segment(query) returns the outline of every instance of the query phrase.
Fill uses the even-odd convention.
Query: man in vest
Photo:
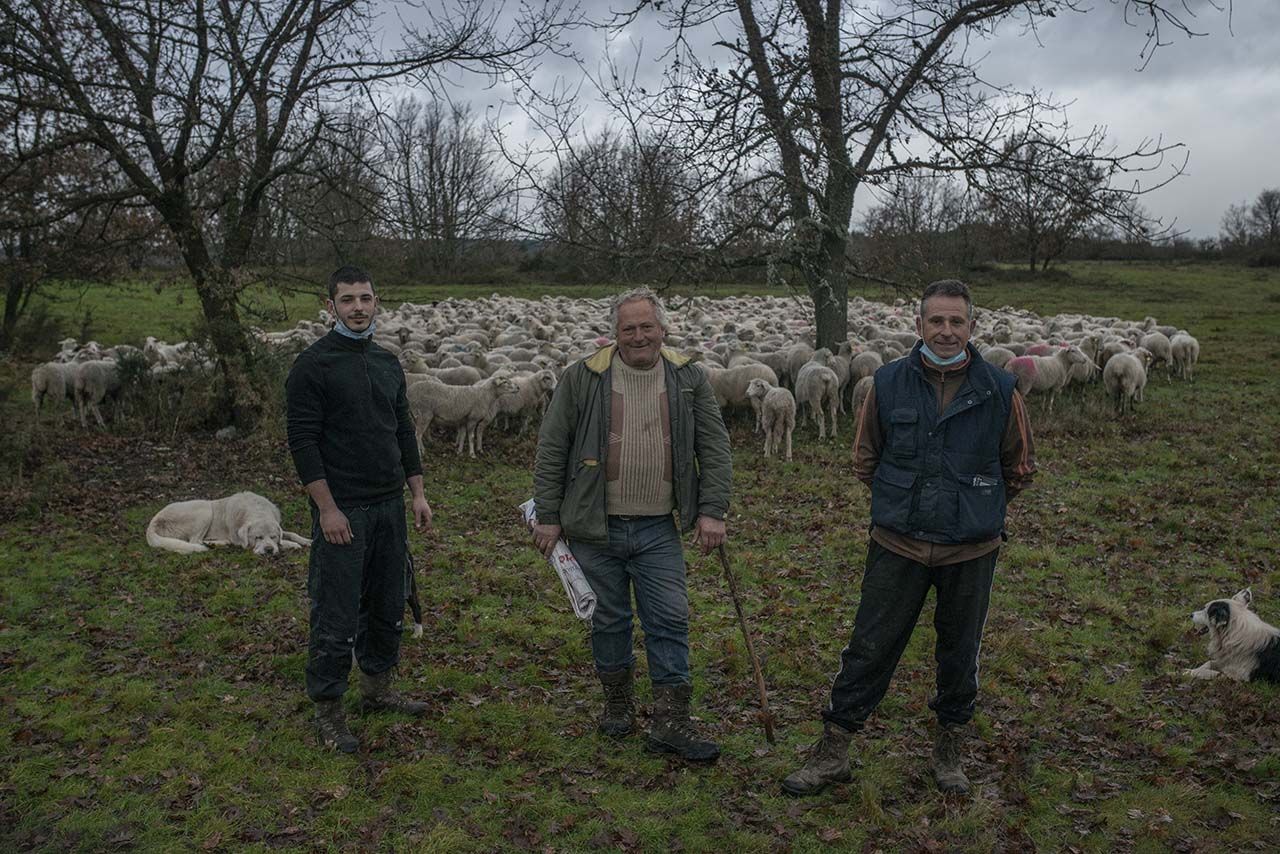
[[[713,761],[720,748],[699,734],[689,717],[691,685],[688,657],[688,599],[680,531],[691,532],[705,554],[723,543],[731,482],[730,438],[703,368],[662,345],[667,325],[661,303],[652,291],[642,288],[621,295],[614,301],[612,317],[616,343],[569,367],[561,378],[540,428],[534,473],[535,544],[547,556],[563,535],[597,597],[591,637],[594,662],[605,696],[599,731],[620,739],[634,728],[632,625],[632,589],[643,630],[655,708],[647,743],[650,750],[677,754],[688,760]]]
[[[974,329],[972,301],[967,286],[955,279],[929,284],[922,296],[916,326],[920,340],[908,355],[880,368],[861,412],[854,449],[854,474],[871,488],[872,529],[858,610],[851,640],[842,653],[820,739],[812,746],[807,763],[781,783],[785,792],[795,795],[816,794],[830,783],[850,781],[849,744],[884,695],[931,587],[936,589],[936,693],[929,704],[939,720],[931,767],[939,788],[946,793],[967,793],[969,784],[961,766],[965,730],[974,713],[978,686],[978,659],[998,550],[1004,538],[1006,502],[1031,483],[1035,470],[1029,417],[1013,376],[985,362],[968,342]]]

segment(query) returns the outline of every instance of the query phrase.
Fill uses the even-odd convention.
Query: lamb
[[[1185,332],[1179,331],[1170,340],[1171,355],[1174,371],[1181,379],[1193,381],[1193,370],[1198,360],[1200,347],[1197,339]]]
[[[520,390],[513,377],[504,371],[471,386],[449,386],[435,379],[418,380],[408,387],[407,396],[418,431],[420,453],[424,447],[425,439],[433,422],[457,428],[456,453],[461,455],[465,437],[468,444],[469,456],[475,459],[477,443],[482,448],[483,429],[477,437],[477,426],[482,422],[486,423],[496,415],[498,403],[503,397],[517,394]]]
[[[74,384],[74,398],[79,411],[82,427],[87,428],[86,409],[91,408],[99,425],[105,428],[105,423],[98,405],[108,398],[117,399],[121,389],[121,383],[117,363],[112,360],[91,360],[81,364],[75,375]]]
[[[796,375],[795,386],[796,398],[800,406],[807,406],[810,419],[816,421],[819,429],[819,439],[826,439],[824,415],[824,405],[830,413],[832,437],[837,436],[837,410],[839,403],[839,380],[834,371],[825,364],[831,357],[831,352],[825,347],[814,352],[812,360],[802,365]]]
[[[717,370],[707,370],[706,374],[719,406],[723,409],[733,406],[751,405],[755,415],[755,428],[758,433],[760,427],[760,414],[757,402],[747,396],[747,388],[752,379],[763,379],[771,386],[778,385],[778,378],[774,371],[766,365],[755,363]]]
[[[1142,347],[1133,352],[1117,354],[1109,359],[1103,371],[1103,382],[1107,392],[1115,401],[1117,415],[1122,415],[1127,408],[1132,413],[1134,401],[1141,402],[1147,379],[1147,369],[1152,359],[1150,352]]]
[[[785,460],[789,462],[792,458],[792,436],[796,421],[796,402],[791,392],[784,388],[770,386],[765,380],[757,378],[750,381],[747,388],[747,395],[758,408],[764,437],[764,456],[769,459],[771,452],[777,452],[785,440]]]
[[[35,427],[39,428],[41,407],[46,398],[56,404],[66,399],[71,399],[74,413],[76,409],[76,400],[74,394],[74,385],[75,377],[83,363],[54,361],[38,365],[32,370],[31,377],[32,398],[35,411]]]
[[[523,416],[518,433],[524,431],[533,415],[544,413],[549,399],[557,384],[555,373],[547,368],[534,374],[516,377],[515,381],[519,389],[517,394],[501,398],[498,402],[498,413],[508,417]]]
[[[1005,368],[1017,378],[1017,388],[1024,396],[1033,391],[1049,393],[1048,411],[1052,412],[1055,396],[1069,381],[1075,365],[1090,362],[1089,358],[1076,346],[1061,348],[1054,356],[1019,356],[1009,361]]]
[[[1152,358],[1151,367],[1163,364],[1166,370],[1166,380],[1170,378],[1173,365],[1171,342],[1168,336],[1161,332],[1155,331],[1142,336],[1139,342],[1140,347],[1149,351]]]

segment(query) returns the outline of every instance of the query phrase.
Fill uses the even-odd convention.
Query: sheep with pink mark
[[[1048,393],[1048,410],[1052,412],[1055,396],[1069,383],[1074,366],[1091,364],[1091,360],[1078,348],[1073,346],[1059,349],[1053,356],[1018,356],[1008,361],[1004,368],[1017,378],[1017,388],[1025,397],[1033,393]]]

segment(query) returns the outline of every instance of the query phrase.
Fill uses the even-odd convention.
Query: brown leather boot
[[[961,767],[964,744],[967,735],[965,725],[939,725],[932,757],[932,768],[939,790],[947,794],[968,794],[970,784]]]
[[[390,688],[394,671],[388,670],[378,674],[370,675],[360,671],[361,709],[363,713],[385,711],[419,717],[427,712],[428,704],[406,698]]]
[[[635,726],[634,668],[630,667],[619,671],[598,674],[603,688],[604,696],[604,705],[599,722],[598,728],[601,733],[614,738],[621,738],[631,733]]]
[[[358,750],[359,742],[348,729],[341,699],[315,701],[315,715],[314,722],[319,742],[322,747],[335,749],[341,752],[350,754]]]
[[[654,685],[654,713],[646,747],[650,752],[675,753],[689,761],[710,762],[719,757],[719,747],[713,742],[702,738],[689,716],[692,687],[686,684]]]
[[[829,721],[825,721],[822,735],[810,748],[805,765],[784,779],[782,789],[788,794],[798,796],[815,795],[831,784],[849,782],[852,778],[848,756],[849,746],[854,733]]]

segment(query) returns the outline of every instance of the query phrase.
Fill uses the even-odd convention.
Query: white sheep
[[[1149,351],[1152,358],[1150,367],[1161,365],[1165,367],[1166,379],[1170,379],[1173,363],[1171,340],[1162,332],[1154,331],[1142,336],[1139,342],[1140,347]]]
[[[853,356],[850,364],[851,380],[855,383],[863,378],[872,376],[884,363],[884,359],[882,355],[874,350],[865,350]]]
[[[792,437],[796,421],[796,402],[791,392],[785,388],[770,386],[765,380],[757,378],[748,383],[747,394],[754,402],[758,402],[762,430],[764,434],[764,455],[767,459],[785,443],[785,461],[792,461]]]
[[[87,428],[86,410],[91,408],[99,426],[106,428],[99,406],[107,398],[117,399],[122,386],[117,365],[114,360],[92,360],[82,363],[74,378],[74,398],[79,411],[82,427]]]
[[[706,370],[707,377],[721,409],[737,406],[751,406],[755,416],[755,431],[760,431],[760,415],[758,402],[747,396],[747,387],[753,379],[763,379],[771,386],[778,385],[778,378],[774,371],[766,365],[758,363],[748,363],[729,368]]]
[[[83,363],[54,361],[38,365],[31,371],[31,383],[32,399],[35,411],[35,425],[38,430],[42,405],[47,399],[55,404],[68,399],[72,401],[73,413],[77,412],[74,391],[75,377]]]
[[[1015,353],[1006,347],[1000,346],[992,346],[981,351],[982,359],[988,363],[998,368],[1005,369],[1010,361],[1018,357]]]
[[[1033,392],[1049,392],[1048,409],[1051,413],[1056,395],[1070,380],[1074,365],[1091,363],[1089,359],[1079,348],[1073,346],[1060,349],[1052,356],[1017,356],[1006,364],[1006,369],[1018,378],[1017,389],[1025,396]]]
[[[1119,353],[1109,359],[1103,371],[1103,383],[1108,394],[1114,399],[1117,415],[1123,414],[1126,410],[1133,411],[1133,403],[1143,401],[1143,393],[1147,380],[1147,370],[1152,360],[1151,353],[1142,347],[1130,353]]]
[[[519,388],[517,394],[500,398],[498,402],[498,414],[506,416],[508,421],[517,416],[522,418],[518,432],[523,433],[533,416],[543,414],[557,383],[555,373],[547,368],[533,374],[515,377],[516,384]]]
[[[806,407],[810,418],[817,423],[820,439],[826,439],[824,410],[830,412],[832,438],[837,436],[837,411],[839,404],[839,381],[835,372],[825,364],[832,357],[829,350],[823,348],[814,352],[812,360],[802,365],[796,375],[795,384],[795,396],[800,406]]]
[[[1198,340],[1189,334],[1179,331],[1170,340],[1171,355],[1174,371],[1182,379],[1192,381],[1194,368],[1198,361],[1200,349]]]
[[[449,386],[435,379],[422,379],[409,385],[407,395],[419,435],[419,445],[421,453],[432,422],[457,428],[456,453],[461,454],[464,440],[468,443],[469,457],[475,458],[478,443],[482,450],[483,431],[481,427],[477,438],[477,427],[481,422],[488,423],[496,414],[499,400],[505,396],[518,394],[519,389],[513,377],[505,372],[500,372],[472,386]]]

